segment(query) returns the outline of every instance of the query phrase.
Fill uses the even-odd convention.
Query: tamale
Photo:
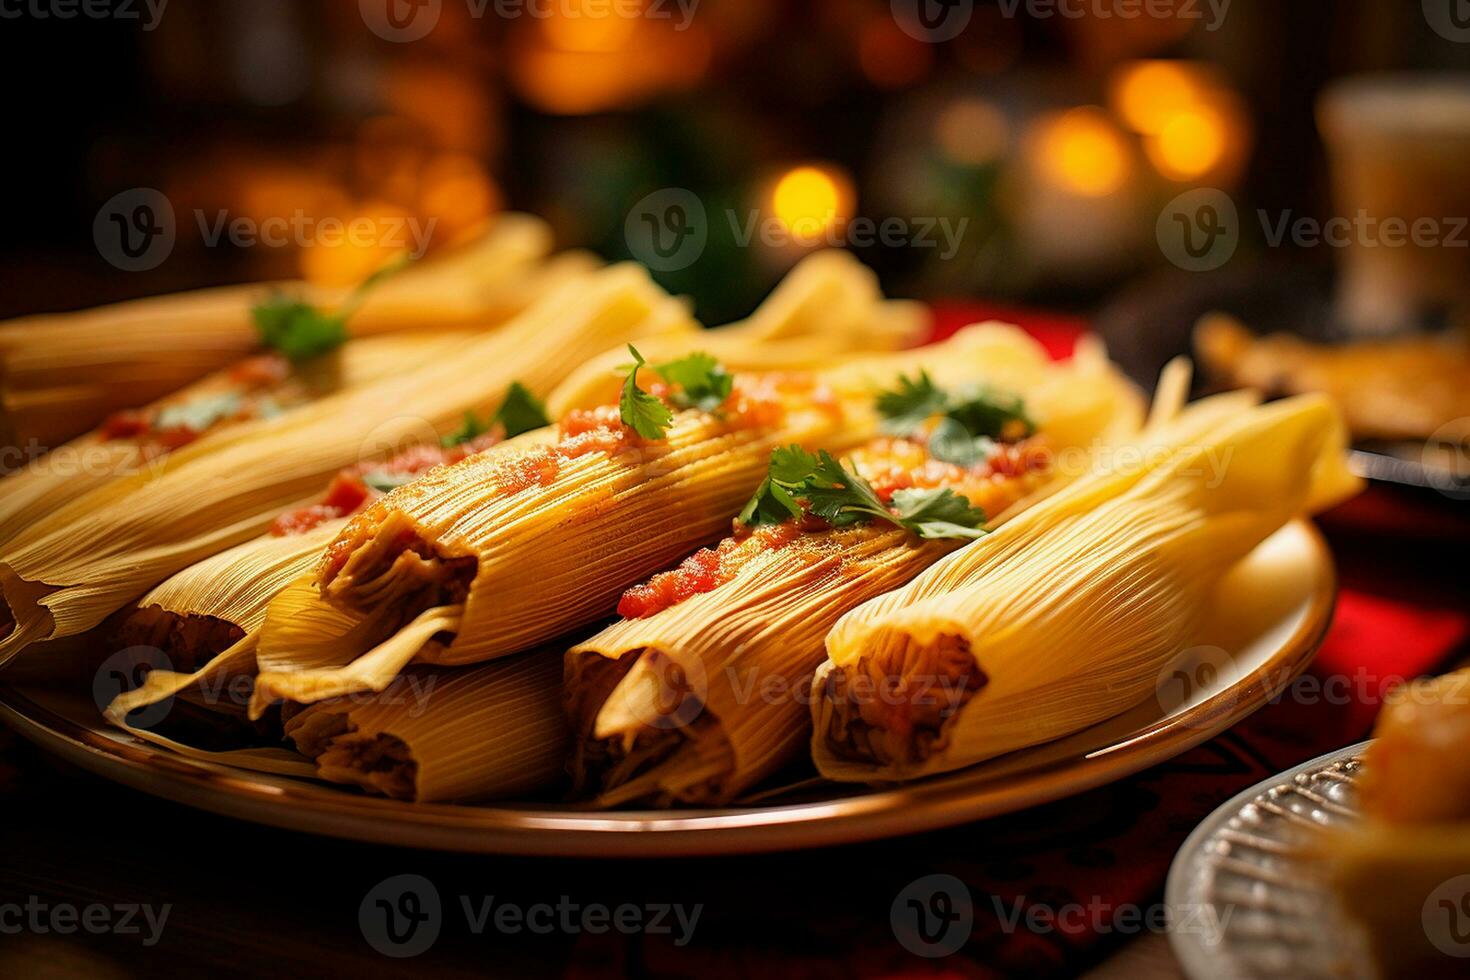
[[[137,474],[112,482],[78,498],[45,519],[8,548],[0,565],[0,584],[13,626],[0,644],[0,662],[33,640],[74,634],[90,628],[153,585],[190,564],[261,533],[286,507],[309,500],[335,472],[356,462],[387,456],[414,444],[439,441],[467,412],[491,408],[514,380],[541,395],[574,366],[613,342],[697,329],[683,304],[658,290],[642,269],[627,263],[565,285],[504,326],[457,350],[454,356],[333,396],[280,418],[243,424],[226,448],[205,453],[197,443],[169,455],[160,473]]]
[[[163,650],[177,671],[193,672],[255,630],[264,618],[266,604],[290,582],[310,571],[314,559],[329,540],[314,531],[306,542],[281,541],[275,535],[295,537],[305,524],[347,516],[373,496],[362,484],[362,478],[384,468],[375,464],[338,475],[320,503],[282,517],[269,535],[238,546],[177,573],[142,598],[122,629],[123,645],[151,645]],[[855,351],[884,350],[914,339],[924,317],[883,299],[873,275],[844,252],[820,253],[800,263],[747,320],[714,330],[640,340],[642,347],[671,357],[690,353],[695,347],[719,349],[722,361],[729,369],[804,367],[821,351],[820,361]],[[385,464],[391,473],[418,472],[446,459],[443,453],[428,453],[418,446],[402,459]],[[187,688],[189,677],[158,674],[147,697],[162,698]],[[609,371],[606,357],[595,359],[602,371]],[[843,311],[833,320],[824,311]],[[626,348],[613,355],[626,361]],[[148,701],[131,700],[134,708]]]
[[[303,663],[301,638],[281,644],[267,623],[259,643],[255,712],[276,699],[310,702],[362,689],[381,689],[410,661],[448,665],[481,662],[543,642],[611,612],[622,590],[722,534],[760,476],[773,447],[790,444],[847,448],[875,434],[872,394],[899,374],[925,368],[942,380],[1002,359],[1023,360],[1032,352],[1017,353],[1013,331],[993,326],[964,332],[944,344],[900,354],[862,356],[820,374],[740,375],[718,414],[694,409],[677,411],[662,438],[645,438],[623,423],[615,406],[573,412],[559,424],[555,444],[529,449],[498,447],[400,488],[356,515],[328,549],[311,578],[324,603],[366,618],[352,644],[323,637],[327,658]]]
[[[639,345],[650,360],[669,360],[697,349],[715,356],[732,371],[819,369],[835,358],[858,351],[883,351],[910,347],[922,340],[930,325],[927,310],[912,302],[884,299],[875,274],[847,252],[833,249],[817,252],[798,263],[748,318],[695,337],[674,337]],[[548,398],[549,412],[558,418],[577,408],[590,408],[616,399],[620,382],[617,369],[627,361],[627,350],[618,348],[586,362],[557,387]]]
[[[827,637],[828,662],[817,672],[812,755],[823,776],[848,782],[906,779],[947,771],[1081,730],[1140,702],[1154,688],[1159,672],[1186,648],[1215,586],[1229,568],[1295,515],[1357,489],[1345,466],[1345,430],[1332,404],[1319,397],[1305,397],[1221,415],[1208,402],[1148,434],[1144,453],[1116,453],[1111,461],[984,538],[943,559],[908,585],[845,614]],[[1328,496],[1313,485],[1335,488]]]
[[[162,464],[163,458],[176,449],[199,442],[201,453],[228,446],[242,423],[281,415],[328,396],[402,372],[438,357],[448,356],[476,336],[468,331],[406,333],[351,340],[336,351],[295,364],[277,353],[253,356],[142,409],[115,413],[98,429],[34,459],[0,482],[0,546],[9,542],[50,512],[114,479]]]
[[[902,585],[964,542],[960,539],[931,540],[885,523],[843,529],[808,514],[751,530],[743,525],[737,535],[625,594],[619,610],[626,618],[571,649],[566,658],[566,697],[576,741],[572,769],[579,786],[607,806],[627,802],[720,804],[732,801],[798,756],[809,737],[808,696],[812,675],[825,658],[825,634],[845,611]],[[971,381],[1025,393],[1023,416],[1008,418],[1001,430],[1026,420],[1009,438],[1000,434],[975,461],[937,458],[933,418],[909,436],[881,438],[851,454],[850,467],[890,507],[914,490],[948,489],[988,516],[987,528],[999,527],[1062,475],[1052,465],[1059,451],[1091,448],[1096,439],[1141,423],[1141,400],[1130,384],[1102,362],[1085,355],[1078,364],[1049,365],[1008,377],[983,364]],[[1053,416],[1089,419],[1091,432],[1072,427],[1070,444],[1052,442],[1048,421]]]
[[[537,651],[470,668],[413,667],[401,674],[383,692],[334,699],[314,704],[292,716],[284,729],[299,751],[316,762],[318,777],[400,799],[424,802],[481,800],[547,790],[563,777],[569,737],[561,711],[559,658],[547,651]]]
[[[109,413],[155,400],[250,354],[260,346],[251,308],[280,291],[329,309],[344,301],[348,291],[299,283],[265,283],[210,289],[131,301],[73,313],[33,315],[0,324],[0,446],[52,448],[100,424]],[[553,239],[545,223],[529,215],[503,214],[480,239],[434,254],[402,270],[367,297],[349,325],[355,337],[408,329],[484,328],[505,321],[548,290],[596,265],[591,255],[571,254],[546,261]]]

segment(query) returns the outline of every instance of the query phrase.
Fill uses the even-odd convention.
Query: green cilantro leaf
[[[667,382],[677,387],[671,397],[680,407],[712,412],[718,409],[729,396],[733,387],[733,376],[709,353],[697,352],[682,358],[654,366],[654,370]]]
[[[795,444],[773,450],[769,462],[769,470],[771,479],[787,486],[798,486],[817,469],[818,458]]]
[[[898,378],[898,390],[881,392],[877,397],[876,406],[882,418],[881,430],[889,435],[903,436],[911,434],[935,415],[944,413],[948,403],[945,393],[937,387],[927,373],[921,370],[917,380],[910,380],[906,375]]]
[[[252,317],[263,345],[280,352],[294,363],[322,355],[338,348],[348,339],[346,323],[373,287],[408,264],[410,257],[405,253],[382,267],[360,283],[337,311],[328,313],[305,301],[279,293],[252,308]]]
[[[507,439],[551,424],[544,405],[533,393],[518,381],[513,381],[509,387],[505,398],[490,421],[502,425]]]
[[[794,445],[773,450],[765,478],[738,518],[748,526],[778,524],[803,514],[798,500],[806,500],[811,513],[835,527],[846,527],[879,519],[912,531],[927,539],[955,538],[972,539],[984,535],[985,514],[951,489],[901,490],[894,494],[892,506],[886,506],[869,483],[824,451],[815,456]]]
[[[369,471],[362,474],[363,483],[370,488],[379,493],[386,494],[416,479],[419,474],[413,472]]]
[[[761,484],[739,516],[740,522],[750,526],[757,526],[782,523],[787,520],[801,517],[801,508],[788,490],[768,477]]]
[[[808,478],[802,494],[808,501],[812,512],[837,527],[849,526],[876,518],[894,520],[869,483],[860,476],[847,470],[826,451],[821,451],[818,465],[812,476]]]
[[[948,538],[978,538],[987,533],[983,528],[986,518],[985,513],[971,505],[969,499],[948,488],[915,490],[905,489],[894,492],[892,501],[893,508],[900,523],[927,539]]]
[[[939,421],[928,441],[928,453],[936,459],[965,467],[972,467],[989,459],[996,449],[996,443],[989,436],[972,436],[967,428],[959,422],[946,416]]]
[[[971,439],[999,439],[1018,423],[1026,436],[1036,431],[1034,421],[1027,415],[1022,399],[979,385],[969,385],[950,391],[939,388],[926,373],[921,371],[916,381],[900,376],[897,390],[882,392],[877,399],[877,407],[882,419],[882,430],[889,435],[908,436],[916,432],[930,419],[937,415],[958,424]],[[951,456],[938,456],[952,462],[962,462],[953,456],[968,457],[978,455],[984,444],[963,448],[952,430],[939,445]],[[935,444],[931,439],[931,453]]]
[[[497,424],[501,427],[505,438],[510,438],[551,424],[543,404],[523,385],[517,381],[512,382],[501,405],[488,420],[482,421],[471,411],[467,411],[459,428],[441,440],[441,445],[447,448],[467,443],[487,433]]]
[[[627,346],[635,360],[623,385],[619,404],[621,420],[645,439],[663,439],[673,417],[671,410],[660,400],[637,386],[638,369],[646,365],[645,360],[632,344]]]
[[[264,345],[279,352],[295,363],[333,351],[347,340],[345,318],[339,315],[324,313],[309,303],[277,293],[269,300],[254,307],[252,313],[257,331]]]
[[[478,418],[473,411],[466,411],[458,429],[441,439],[441,446],[445,448],[451,448],[471,441],[485,434],[489,429],[489,425]]]
[[[1025,411],[1023,400],[1017,396],[993,390],[985,386],[971,385],[957,390],[951,397],[945,412],[946,416],[959,422],[974,436],[1000,439],[1014,423],[1019,423],[1024,435],[1031,435],[1035,430],[1035,424]]]

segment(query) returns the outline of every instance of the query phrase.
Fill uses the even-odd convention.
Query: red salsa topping
[[[248,358],[232,367],[226,376],[231,385],[223,390],[205,392],[188,401],[171,404],[156,410],[129,409],[116,412],[106,418],[100,427],[100,435],[105,440],[133,440],[141,443],[146,455],[150,457],[167,453],[193,442],[222,422],[257,417],[268,399],[241,400],[241,396],[253,395],[278,386],[290,379],[291,371],[290,362],[280,354],[267,354]],[[194,408],[196,418],[186,423],[176,422],[178,409],[183,409],[186,418]]]
[[[501,440],[495,431],[449,447],[426,444],[413,447],[386,461],[370,464],[361,464],[343,470],[334,478],[322,502],[283,514],[272,524],[270,533],[278,537],[305,533],[329,521],[352,514],[381,492],[369,486],[365,476],[414,476],[440,464],[456,462],[490,447]]]
[[[619,615],[631,619],[647,617],[694,596],[709,592],[734,578],[739,569],[761,554],[776,550],[794,541],[803,531],[794,519],[779,525],[770,525],[723,540],[715,549],[701,549],[672,570],[656,574],[647,582],[627,590],[622,597],[617,608]]]

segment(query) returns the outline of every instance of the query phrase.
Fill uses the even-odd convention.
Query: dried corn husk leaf
[[[557,290],[506,326],[460,349],[455,356],[324,400],[279,419],[246,425],[228,448],[206,453],[191,445],[167,457],[161,473],[124,477],[77,499],[27,534],[24,547],[10,547],[0,565],[0,585],[15,625],[0,644],[0,662],[31,641],[83,632],[172,573],[262,532],[282,510],[319,492],[333,473],[365,459],[382,458],[418,442],[435,440],[458,425],[465,411],[489,412],[514,379],[542,393],[588,355],[606,349],[611,342],[697,329],[683,305],[657,289],[643,270],[630,264],[611,268]]]
[[[825,658],[824,636],[840,616],[869,599],[899,587],[962,543],[957,541],[924,541],[907,531],[873,526],[802,533],[741,565],[728,582],[642,618],[624,619],[572,648],[566,656],[567,700],[576,740],[572,768],[578,787],[598,792],[603,805],[640,801],[714,804],[730,802],[772,775],[800,752],[810,736],[809,692],[812,675]],[[1142,418],[1141,399],[1117,371],[1099,372],[1090,352],[1076,362],[1008,375],[995,361],[980,361],[971,380],[1021,394],[1050,454],[1090,450],[1109,435],[1136,429]],[[989,527],[999,527],[1068,476],[1049,467],[1010,476],[958,477],[952,488],[993,517]],[[888,441],[882,440],[853,458],[854,469],[866,476],[887,464]],[[1051,433],[1052,419],[1061,420],[1073,443],[1056,442]],[[753,535],[741,547],[761,544]]]
[[[819,376],[820,386],[841,392],[830,401],[815,398],[812,382],[796,380],[776,421],[745,424],[695,411],[679,412],[665,439],[611,455],[601,450],[559,461],[549,482],[502,491],[500,482],[537,461],[511,447],[497,447],[455,465],[441,468],[385,497],[354,518],[332,546],[316,577],[325,602],[363,614],[386,610],[396,614],[376,648],[353,651],[372,664],[334,669],[346,682],[381,691],[409,660],[446,665],[481,662],[541,643],[611,612],[622,590],[720,535],[762,477],[772,448],[792,443],[841,449],[863,442],[877,430],[871,395],[901,372],[926,369],[941,383],[993,369],[991,363],[1046,365],[1046,355],[1018,330],[992,326],[963,332],[945,344],[900,354],[863,356]],[[292,651],[275,641],[268,621],[260,645],[282,668],[262,671],[256,682],[256,713],[273,699],[304,701],[337,683],[320,671],[287,669]],[[392,635],[427,608],[443,634],[417,649]],[[413,620],[416,638],[430,623],[422,618]]]
[[[284,729],[301,753],[315,760],[319,777],[400,799],[424,802],[463,801],[511,796],[546,789],[562,777],[569,738],[561,711],[559,659],[542,650],[471,668],[454,669],[415,667],[400,675],[382,692],[319,702],[293,716]]]
[[[0,546],[19,538],[47,515],[114,479],[161,467],[167,452],[156,452],[137,439],[111,439],[97,430],[41,456],[0,481]],[[288,378],[252,394],[274,406],[276,414],[284,414],[326,397],[403,372],[438,358],[446,357],[475,339],[470,331],[422,332],[354,339],[335,352],[292,367]],[[147,407],[149,415],[239,390],[231,378],[233,367],[194,384]],[[230,446],[241,431],[244,420],[224,419],[215,423],[196,441],[198,454]]]
[[[1146,435],[1138,461],[1119,459],[1026,512],[998,532],[944,559],[911,583],[844,616],[827,638],[829,660],[818,673],[812,751],[820,772],[831,779],[863,781],[905,779],[946,771],[1078,731],[1140,702],[1153,688],[1160,670],[1184,649],[1202,618],[1210,592],[1229,568],[1313,501],[1314,483],[1340,483],[1346,437],[1339,416],[1324,398],[1302,398],[1221,416],[1221,402],[1213,400]]]
[[[0,445],[53,447],[96,426],[111,411],[148,403],[243,357],[259,346],[250,308],[281,289],[328,309],[344,300],[348,291],[293,283],[263,284],[205,290],[132,301],[79,312],[30,316],[0,324]],[[483,237],[402,270],[376,288],[348,323],[355,336],[411,329],[485,328],[500,323],[529,306],[538,296],[597,265],[594,258],[577,252],[546,261],[553,240],[549,228],[536,217],[510,214],[501,216]]]

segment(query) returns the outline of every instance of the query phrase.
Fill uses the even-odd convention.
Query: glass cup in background
[[[1470,75],[1447,73],[1354,76],[1329,86],[1318,102],[1318,124],[1328,150],[1336,215],[1351,222],[1338,264],[1337,318],[1352,336],[1410,332],[1449,323],[1470,325]],[[1384,228],[1385,219],[1398,218],[1403,226]]]

